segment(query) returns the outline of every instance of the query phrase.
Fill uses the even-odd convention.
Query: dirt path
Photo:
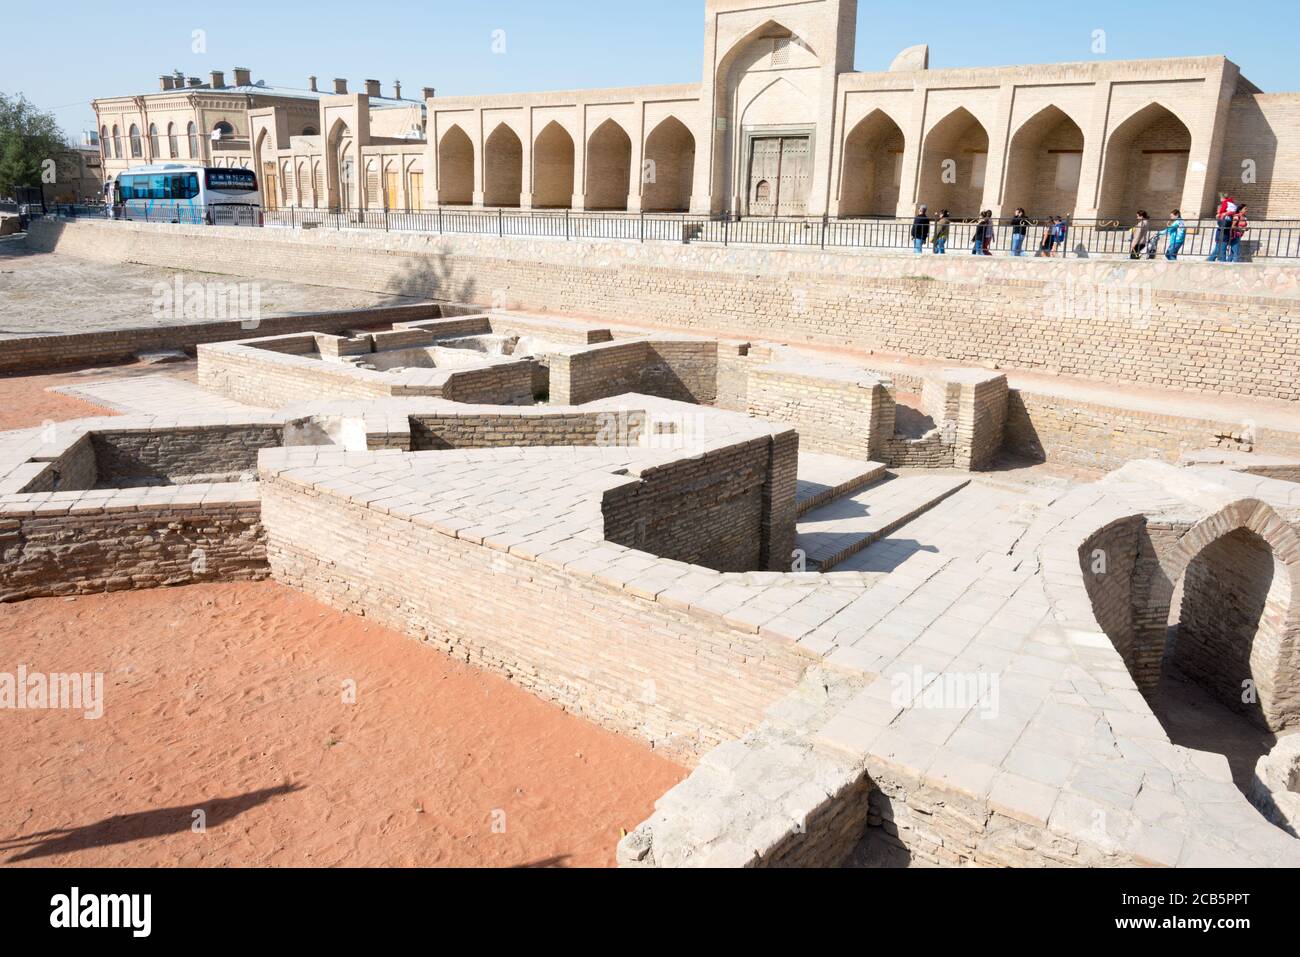
[[[5,745],[0,755],[0,863],[98,866],[607,866],[621,832],[648,817],[655,799],[687,773],[635,741],[604,731],[491,676],[363,619],[333,611],[282,585],[266,584],[204,586],[0,605],[0,672],[103,672],[105,712],[99,721],[65,710],[0,710]],[[196,809],[206,815],[206,831],[193,831]],[[356,687],[355,704],[343,700],[348,687]]]

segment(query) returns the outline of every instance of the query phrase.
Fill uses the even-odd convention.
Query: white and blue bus
[[[256,175],[250,170],[234,167],[209,167],[181,164],[166,164],[137,167],[119,174],[113,184],[113,204],[115,218],[153,222],[245,226],[262,226],[261,196]]]

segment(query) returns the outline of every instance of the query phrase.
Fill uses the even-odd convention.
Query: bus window
[[[256,192],[258,187],[255,175],[251,170],[233,167],[220,169],[206,169],[206,189],[222,192]]]

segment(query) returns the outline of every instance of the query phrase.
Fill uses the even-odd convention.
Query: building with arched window
[[[323,126],[321,101],[337,96],[347,96],[347,81],[336,79],[334,93],[318,90],[313,76],[305,89],[273,86],[254,80],[249,69],[235,68],[228,83],[226,72],[214,71],[205,79],[177,74],[160,75],[157,90],[136,95],[93,100],[101,132],[100,147],[104,174],[110,178],[133,166],[171,160],[200,162],[206,165],[254,168],[258,161],[253,148],[250,115],[262,110],[274,110],[283,135],[317,137]],[[366,81],[366,112],[391,114],[392,121],[375,121],[376,135],[400,137],[405,144],[413,127],[423,140],[423,109],[422,102],[401,98],[400,85],[391,97],[382,96],[377,81]],[[313,190],[295,190],[294,197],[314,194]]]
[[[988,208],[1001,217],[1022,206],[1031,216],[1130,221],[1139,206],[1162,218],[1175,206],[1192,218],[1212,213],[1222,192],[1249,203],[1257,219],[1300,217],[1300,93],[1264,94],[1225,56],[931,70],[928,46],[909,47],[881,71],[855,70],[856,0],[705,0],[704,63],[699,83],[445,98],[426,87],[420,100],[381,96],[379,82],[366,80],[364,93],[350,94],[343,79],[329,92],[268,87],[237,68],[232,86],[216,71],[209,82],[165,75],[156,94],[94,101],[104,130],[165,123],[192,129],[187,159],[267,169],[283,182],[283,168],[319,171],[325,183],[293,194],[320,206],[426,208],[434,205],[706,214],[751,217],[909,217],[920,203],[964,217]],[[156,156],[123,156],[118,133],[102,138],[107,174]]]
[[[884,71],[854,70],[857,0],[706,0],[704,71],[699,84],[432,99],[429,103],[429,201],[486,206],[672,211],[745,216],[909,217],[919,203],[966,216],[987,208],[1002,216],[1021,206],[1032,215],[1130,219],[1139,205],[1163,215],[1176,206],[1192,217],[1212,213],[1221,190],[1250,203],[1257,217],[1290,218],[1300,213],[1300,95],[1262,93],[1224,56],[1135,61],[1097,61],[1028,67],[930,69],[928,47],[909,47]]]

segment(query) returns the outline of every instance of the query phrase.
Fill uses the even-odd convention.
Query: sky
[[[368,0],[300,2],[232,0],[184,5],[64,1],[50,8],[36,2],[9,5],[4,16],[6,35],[43,37],[42,42],[9,44],[0,60],[0,93],[21,93],[54,115],[76,142],[94,125],[92,98],[154,91],[160,74],[176,70],[206,79],[209,71],[245,66],[272,85],[305,88],[307,75],[316,74],[326,90],[334,77],[347,77],[350,91],[362,91],[364,78],[380,79],[386,96],[397,78],[410,98],[426,85],[451,95],[701,81],[704,0]],[[859,0],[856,70],[884,70],[903,47],[929,42],[933,68],[1225,54],[1258,86],[1269,92],[1300,91],[1300,75],[1292,51],[1300,13],[1296,0],[1255,0],[1235,5],[1203,0],[1094,0],[1090,2],[999,0],[977,4],[930,0],[887,3]],[[1094,53],[1094,33],[1104,31],[1105,53]],[[194,52],[194,31],[203,31],[206,50]],[[50,11],[74,28],[52,30]]]

